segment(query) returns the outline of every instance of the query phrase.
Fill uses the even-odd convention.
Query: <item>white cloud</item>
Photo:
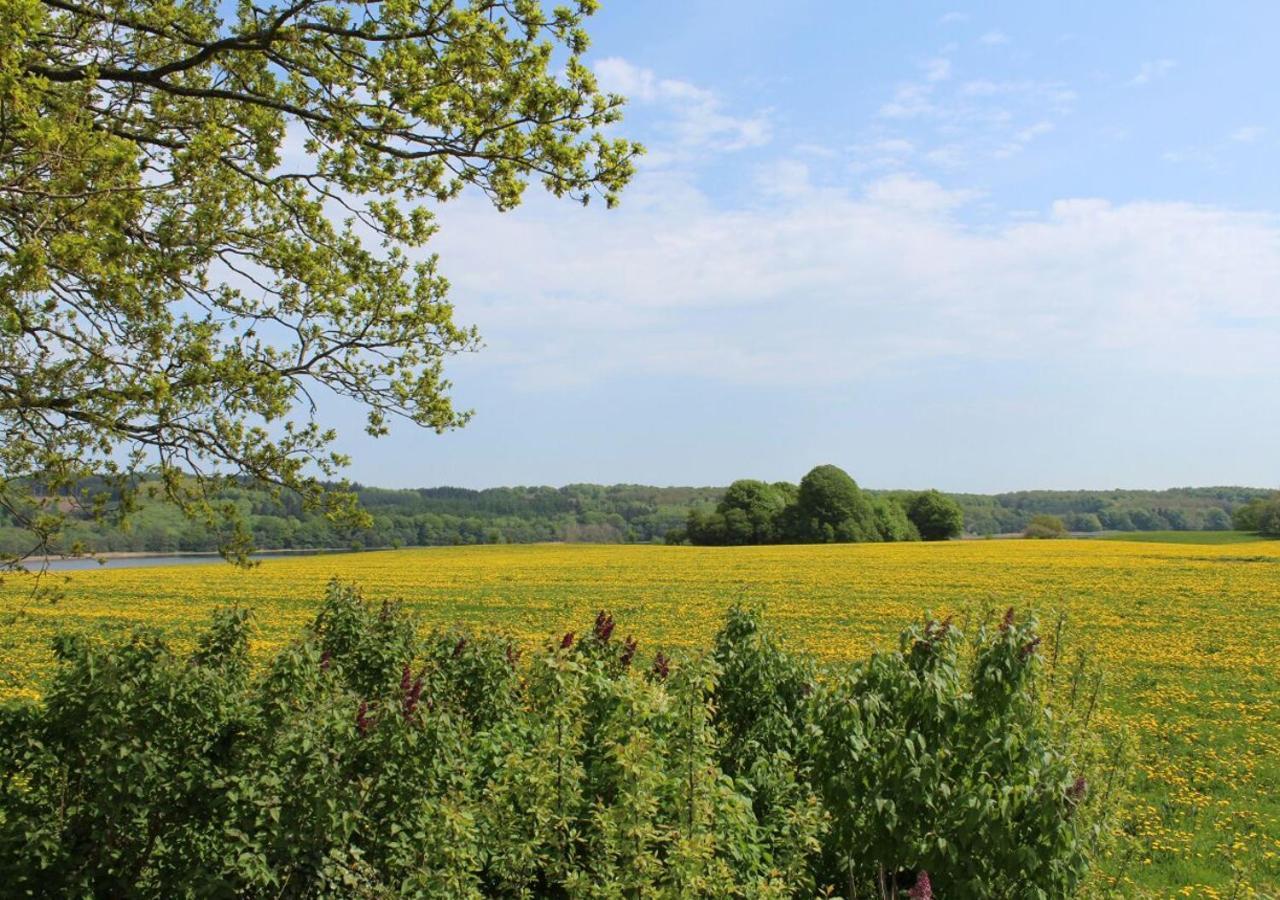
[[[1194,164],[1210,169],[1220,169],[1242,145],[1253,144],[1265,135],[1267,130],[1260,126],[1242,126],[1229,133],[1222,139],[1208,144],[1187,146],[1168,150],[1161,155],[1165,161],[1176,164]]]
[[[1062,200],[1034,217],[1019,216],[998,227],[970,227],[957,213],[977,195],[902,174],[880,179],[858,193],[813,188],[805,165],[787,161],[772,171],[774,189],[750,206],[720,210],[689,188],[666,193],[667,185],[643,175],[622,210],[569,209],[540,200],[502,217],[466,200],[446,211],[437,248],[454,283],[459,319],[480,324],[490,348],[470,365],[491,366],[527,388],[619,376],[677,375],[738,383],[848,384],[875,373],[915,369],[945,358],[1029,360],[1159,372],[1245,372],[1280,377],[1280,316],[1272,287],[1280,281],[1280,221],[1273,217],[1177,203],[1112,204],[1101,200]]]
[[[968,14],[957,11],[951,11],[941,16],[938,20],[938,24],[943,25],[959,24],[969,21]]]
[[[1030,143],[1040,137],[1053,131],[1055,127],[1052,122],[1042,120],[1019,130],[1015,133],[1010,141],[996,151],[997,158],[1007,158],[1021,152]]]
[[[985,33],[979,38],[979,42],[985,45],[992,46],[1003,45],[1009,43],[1009,37],[1004,33],[998,30],[994,30]]]
[[[824,144],[814,143],[799,143],[793,148],[796,153],[817,157],[830,159],[839,156],[838,152],[833,148]]]
[[[758,168],[756,175],[756,185],[763,196],[794,198],[808,194],[813,190],[809,166],[804,162],[793,159],[781,159]]]
[[[939,110],[932,102],[933,85],[929,84],[909,83],[900,86],[896,89],[893,98],[880,107],[879,116],[890,119],[909,119],[936,114]]]
[[[906,159],[882,154],[876,145],[904,135],[894,130],[911,127],[910,134],[918,150],[918,160],[952,170],[974,162],[1005,159],[1021,151],[1034,139],[1054,129],[1058,121],[1070,115],[1078,98],[1074,90],[1062,83],[1052,81],[975,79],[952,83],[949,68],[926,66],[923,79],[897,85],[891,98],[879,106],[876,139],[860,142],[853,171],[871,171],[901,166]]]
[[[950,59],[941,57],[927,60],[923,65],[925,79],[929,82],[934,82],[945,81],[951,77],[951,63]]]
[[[1176,66],[1176,61],[1168,58],[1143,63],[1139,71],[1130,81],[1130,85],[1139,86],[1148,84],[1165,76]]]
[[[649,162],[666,163],[672,156],[707,151],[733,151],[767,144],[771,137],[771,124],[767,112],[761,111],[749,116],[736,116],[725,113],[720,97],[714,92],[683,80],[659,78],[652,70],[637,66],[618,56],[597,60],[593,68],[603,90],[622,94],[635,102],[663,107],[671,116],[671,148],[658,147],[656,157]]]

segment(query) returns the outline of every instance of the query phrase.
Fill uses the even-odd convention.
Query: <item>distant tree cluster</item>
[[[749,479],[737,480],[727,489],[714,511],[690,510],[684,529],[674,529],[667,537],[668,543],[690,543],[698,545],[737,545],[783,543],[829,543],[943,540],[957,535],[963,530],[963,511],[955,501],[937,491],[875,495],[862,490],[846,472],[835,465],[820,465],[811,470],[797,486],[786,482],[770,483]]]
[[[1233,516],[1233,525],[1236,530],[1254,532],[1268,536],[1280,537],[1280,494],[1269,498],[1254,500],[1236,510]]]

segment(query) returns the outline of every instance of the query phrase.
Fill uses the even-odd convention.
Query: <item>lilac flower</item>
[[[638,643],[634,637],[628,635],[624,642],[620,660],[624,668],[629,667],[633,659],[637,649]]]
[[[424,675],[420,674],[408,689],[403,701],[403,711],[406,718],[412,715],[418,705],[424,684]]]
[[[933,896],[932,891],[931,882],[927,871],[922,870],[917,874],[917,879],[915,884],[908,893],[908,897],[912,900],[932,900]]]
[[[573,644],[575,636],[574,632],[570,631],[565,634],[560,645],[561,649],[569,649]]]
[[[594,637],[601,643],[607,643],[610,639],[615,627],[615,622],[612,616],[602,610],[597,615],[594,626]]]
[[[660,680],[664,680],[669,676],[670,660],[659,650],[655,658],[652,670],[653,674]]]
[[[359,734],[363,737],[367,735],[372,725],[371,721],[368,717],[368,703],[365,701],[361,701],[356,718],[356,723]]]

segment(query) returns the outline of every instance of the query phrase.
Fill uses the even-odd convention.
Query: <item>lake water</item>
[[[175,555],[157,554],[153,555],[125,556],[108,558],[103,562],[90,558],[68,559],[53,559],[48,561],[47,570],[55,571],[133,568],[216,563],[223,561],[217,554],[187,554]],[[251,559],[260,560],[340,553],[349,551],[328,551],[265,552],[253,554]],[[40,561],[29,560],[26,566],[33,571],[39,571]]]

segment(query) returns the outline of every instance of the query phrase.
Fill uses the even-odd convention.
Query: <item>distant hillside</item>
[[[992,495],[953,494],[965,511],[966,531],[976,534],[1020,533],[1033,515],[1045,513],[1061,516],[1069,530],[1083,532],[1106,530],[1127,531],[1158,531],[1231,530],[1231,511],[1251,500],[1272,495],[1275,489],[1227,486],[1198,488],[1176,488],[1159,491],[1127,490],[1089,491],[1023,491]]]
[[[557,541],[580,542],[660,542],[669,530],[683,526],[690,509],[712,509],[725,488],[574,484],[561,487],[507,487],[478,490],[449,487],[398,489],[355,486],[363,506],[372,514],[373,527],[354,531],[336,526],[323,517],[303,510],[298,498],[289,494],[277,499],[264,492],[242,487],[227,493],[247,517],[259,548],[373,547]],[[1021,532],[1033,514],[1050,513],[1061,517],[1073,532],[1230,530],[1232,509],[1253,499],[1274,494],[1272,488],[1214,487],[1144,491],[1027,491],[992,495],[952,494],[964,509],[966,532],[979,535]],[[157,502],[145,502],[126,527],[103,525],[86,517],[74,520],[65,545],[78,541],[91,551],[204,551],[216,549],[218,537],[199,524],[185,520],[177,510]],[[0,518],[0,550],[21,551],[30,538],[10,521]]]

